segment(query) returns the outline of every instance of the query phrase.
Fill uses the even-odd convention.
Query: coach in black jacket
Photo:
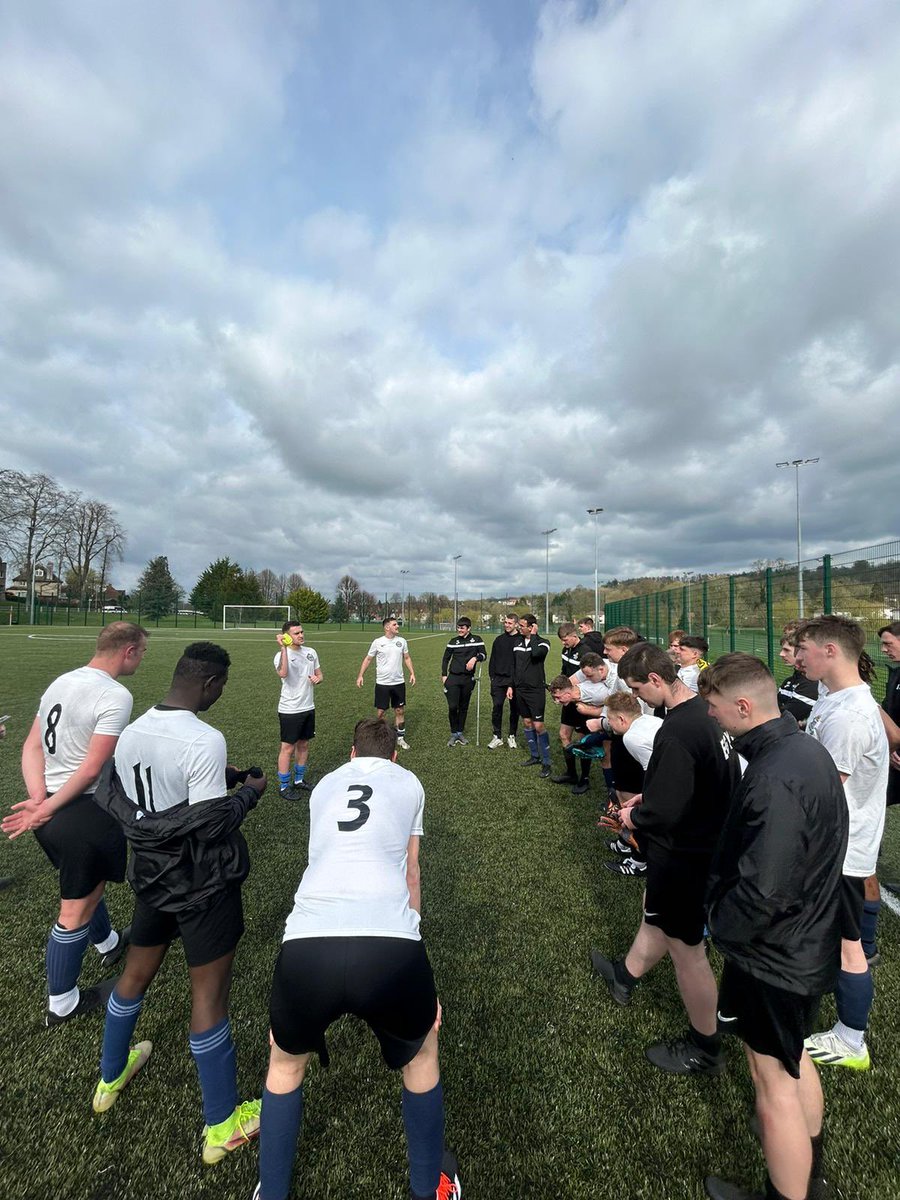
[[[708,922],[712,940],[726,959],[719,990],[718,1015],[721,1031],[739,1034],[745,1044],[755,1087],[762,1144],[769,1172],[766,1197],[805,1200],[822,1194],[821,1155],[822,1094],[815,1068],[802,1044],[813,1029],[821,995],[835,987],[840,966],[840,904],[842,866],[848,838],[848,810],[840,777],[825,747],[801,733],[791,714],[779,715],[776,682],[761,660],[739,652],[724,655],[699,675],[699,690],[719,724],[736,738],[735,748],[749,763],[734,795],[710,873],[708,889]],[[712,1176],[706,1182],[707,1194],[717,1200],[756,1196]]]
[[[488,665],[492,705],[492,738],[487,748],[494,749],[502,745],[502,718],[504,702],[508,696],[508,689],[512,687],[514,671],[513,648],[519,639],[517,614],[510,612],[503,616],[503,631],[493,640]],[[509,697],[509,720],[508,745],[515,749],[519,715],[515,696]]]
[[[441,680],[448,704],[448,714],[451,736],[448,745],[452,747],[467,744],[464,734],[469,703],[475,686],[475,673],[478,663],[486,660],[486,648],[483,640],[471,633],[471,620],[462,616],[457,623],[457,633],[446,645],[442,660]]]

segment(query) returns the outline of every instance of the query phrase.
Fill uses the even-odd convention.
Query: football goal
[[[223,630],[243,630],[254,629],[278,631],[283,623],[292,619],[292,610],[290,605],[251,605],[223,604],[222,623]]]

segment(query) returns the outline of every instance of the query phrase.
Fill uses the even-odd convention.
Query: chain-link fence
[[[704,636],[709,642],[709,661],[730,650],[741,650],[764,658],[779,679],[789,673],[778,657],[783,626],[789,621],[826,613],[840,614],[859,622],[867,632],[867,649],[878,668],[878,679],[872,689],[879,700],[883,697],[888,667],[878,650],[878,629],[900,618],[900,540],[806,561],[745,574],[699,578],[672,587],[605,605],[605,628],[628,624],[650,640],[665,645],[669,631],[677,629]]]

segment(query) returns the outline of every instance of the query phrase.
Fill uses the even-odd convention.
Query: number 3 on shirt
[[[371,811],[366,801],[370,800],[374,789],[365,785],[351,785],[348,789],[348,793],[359,792],[359,798],[352,797],[348,799],[348,807],[357,810],[358,815],[351,820],[337,822],[339,830],[346,832],[354,831],[360,829],[369,818]]]

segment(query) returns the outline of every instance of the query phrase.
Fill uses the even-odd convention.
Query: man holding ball
[[[314,686],[322,681],[323,676],[316,651],[304,645],[304,631],[300,622],[287,620],[276,638],[279,649],[274,659],[274,666],[281,681],[281,693],[278,707],[281,741],[278,760],[279,795],[288,800],[298,800],[303,792],[308,792],[312,789],[305,779],[310,741],[315,736],[315,717]],[[292,757],[294,762],[292,779],[291,768]]]

